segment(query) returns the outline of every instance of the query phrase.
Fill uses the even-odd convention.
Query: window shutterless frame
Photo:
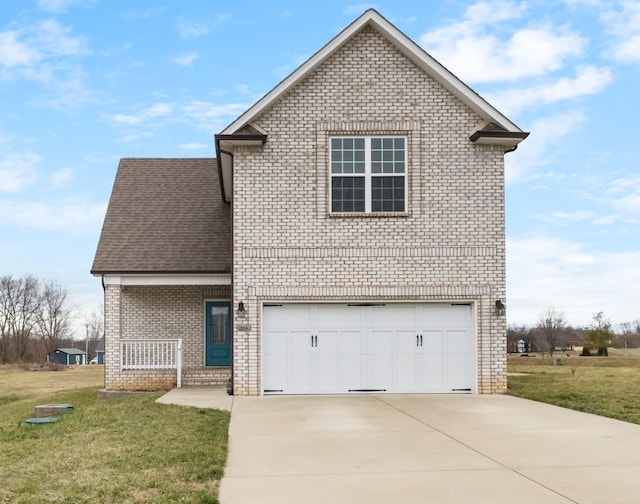
[[[368,214],[407,213],[407,136],[367,136],[365,137],[330,137],[330,208],[332,214],[364,213]]]

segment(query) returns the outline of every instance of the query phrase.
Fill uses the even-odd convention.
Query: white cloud
[[[89,203],[72,200],[50,202],[17,200],[5,200],[0,202],[0,221],[10,223],[12,225],[47,231],[67,231],[75,234],[94,233],[99,230],[106,212],[107,203]]]
[[[242,103],[216,103],[201,101],[192,101],[185,104],[159,102],[138,111],[119,112],[111,114],[102,114],[104,118],[119,126],[130,127],[120,139],[130,141],[153,136],[155,130],[168,123],[187,123],[199,127],[205,128],[209,131],[217,131],[246,110],[249,105]],[[144,131],[134,131],[136,126],[144,126]],[[193,144],[183,144],[188,146]]]
[[[620,215],[607,215],[598,218],[593,221],[592,224],[598,226],[608,226],[616,223],[621,221],[622,219]]]
[[[612,204],[615,209],[629,213],[640,213],[640,176],[634,176],[636,177],[620,178],[616,179],[611,183],[610,188],[606,193],[606,200]]]
[[[619,4],[620,10],[610,10],[604,13],[603,20],[608,30],[614,37],[611,49],[608,54],[618,61],[629,63],[640,63],[640,3],[636,0],[624,0]]]
[[[177,22],[177,27],[179,35],[184,38],[189,39],[194,39],[206,35],[209,31],[209,27],[205,24],[200,21],[196,20],[191,20],[180,17]]]
[[[640,34],[638,34],[619,42],[614,49],[613,55],[618,60],[626,62],[640,63]]]
[[[158,102],[143,110],[136,114],[128,114],[118,113],[105,116],[114,123],[132,126],[139,124],[146,120],[169,116],[173,113],[173,107],[171,104],[163,102]]]
[[[570,111],[565,113],[560,113],[540,118],[531,124],[532,134],[519,146],[517,150],[505,157],[505,179],[507,184],[540,177],[549,163],[549,159],[553,154],[551,147],[564,141],[563,139],[587,120],[584,114],[578,111]]]
[[[108,118],[114,122],[121,124],[132,125],[138,124],[142,122],[142,117],[134,115],[122,114],[118,113],[118,114],[109,115]]]
[[[287,8],[276,13],[276,16],[279,18],[284,19],[293,17],[293,12]]]
[[[468,8],[463,20],[424,34],[419,39],[422,46],[431,54],[446,65],[452,72],[466,82],[477,83],[519,79],[524,77],[541,76],[562,68],[568,58],[583,54],[586,43],[585,39],[564,27],[554,26],[525,27],[505,34],[502,40],[497,34],[501,32],[495,25],[502,22],[521,17],[526,10],[526,5],[509,2],[479,2]]]
[[[575,78],[563,77],[551,82],[542,82],[531,87],[510,89],[486,94],[485,97],[500,110],[508,115],[517,113],[528,107],[554,103],[563,100],[571,99],[580,96],[596,94],[612,81],[612,71],[608,68],[601,68],[590,66],[581,66],[576,69],[577,74]]]
[[[94,4],[98,0],[38,0],[38,5],[40,9],[46,12],[55,13],[61,13],[66,11],[68,7],[78,4]]]
[[[188,52],[178,55],[172,56],[170,59],[171,62],[179,65],[188,67],[192,65],[195,60],[199,58],[198,52]]]
[[[236,117],[248,108],[248,104],[229,103],[231,104],[216,104],[208,102],[198,101],[193,101],[183,106],[181,110],[185,118],[192,120],[206,127],[223,122]]]
[[[91,53],[84,38],[71,36],[71,30],[52,18],[34,23],[22,25],[11,31],[0,32],[0,69],[5,68],[1,75],[5,80],[21,78],[46,84],[45,92],[50,98],[40,98],[27,102],[31,105],[52,107],[60,109],[79,106],[93,100],[92,93],[84,87],[84,75],[77,62],[77,58]]]
[[[589,220],[593,218],[595,214],[590,211],[579,210],[571,212],[553,212],[546,214],[536,214],[534,217],[539,220],[560,225],[568,225]]]
[[[0,192],[11,193],[19,192],[32,183],[37,179],[37,173],[36,168],[43,158],[40,155],[30,152],[24,153],[10,153],[0,160]]]
[[[0,65],[7,67],[24,66],[28,66],[33,64],[41,59],[41,55],[39,51],[17,40],[17,33],[12,31],[0,32]]]
[[[251,94],[252,91],[251,90],[250,86],[246,84],[237,84],[235,87],[236,91],[237,91],[244,94]]]
[[[56,171],[52,174],[51,178],[53,187],[58,188],[65,185],[69,182],[73,181],[74,177],[73,172],[70,168],[65,168]]]
[[[540,313],[551,306],[565,312],[570,323],[581,325],[589,323],[593,313],[603,311],[615,323],[638,318],[636,302],[640,295],[640,251],[612,252],[596,249],[590,245],[549,236],[527,236],[507,239],[507,302],[509,323],[535,323]]]
[[[82,74],[78,74],[66,79],[58,80],[54,80],[48,83],[46,95],[43,99],[27,101],[28,105],[39,107],[45,107],[62,110],[66,110],[79,107],[89,103],[93,103],[96,99],[93,92],[85,87],[84,81],[86,77]]]
[[[36,25],[32,31],[30,38],[43,52],[52,56],[78,56],[89,53],[85,45],[84,39],[78,37],[74,38],[69,36],[71,29],[61,25],[55,20],[51,19],[40,22]]]
[[[160,15],[166,10],[166,7],[158,7],[145,10],[137,11],[136,10],[132,11],[123,12],[120,16],[126,20],[130,22],[158,17]]]
[[[277,76],[281,78],[285,77],[291,73],[291,66],[287,64],[283,65],[281,65],[275,68],[273,72]]]
[[[345,14],[356,15],[360,15],[369,9],[378,9],[378,5],[374,3],[359,3],[357,4],[353,4],[346,7],[344,11]]]
[[[465,17],[472,23],[477,24],[493,24],[509,20],[520,18],[528,8],[525,3],[508,2],[504,1],[496,2],[491,2],[481,1],[470,6],[465,13]]]
[[[173,109],[172,105],[167,103],[155,103],[145,111],[144,114],[145,117],[157,117],[170,115],[172,113]]]
[[[200,150],[205,149],[211,147],[208,145],[196,142],[192,142],[190,143],[181,144],[180,147],[181,149],[189,151],[194,150]]]

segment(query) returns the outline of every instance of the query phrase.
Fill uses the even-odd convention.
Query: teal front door
[[[206,366],[231,366],[231,306],[229,302],[206,302]]]

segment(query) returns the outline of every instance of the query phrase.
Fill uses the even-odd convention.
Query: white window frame
[[[356,215],[383,216],[388,215],[408,215],[409,169],[408,154],[409,148],[407,135],[387,134],[379,134],[377,135],[333,135],[329,137],[329,199],[329,210],[330,214],[335,215],[347,216]],[[333,173],[332,166],[332,139],[364,139],[365,143],[365,170],[363,174],[355,173]],[[371,140],[375,138],[386,139],[396,139],[400,138],[404,140],[404,173],[372,173],[372,158]],[[360,177],[364,178],[365,208],[363,212],[337,211],[333,211],[333,203],[332,184],[334,177]],[[404,211],[372,211],[372,179],[375,177],[404,177]]]

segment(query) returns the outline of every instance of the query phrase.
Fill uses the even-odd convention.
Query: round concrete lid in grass
[[[29,418],[25,420],[26,423],[32,425],[37,425],[53,423],[57,422],[59,419],[56,417],[36,417],[32,418]]]

